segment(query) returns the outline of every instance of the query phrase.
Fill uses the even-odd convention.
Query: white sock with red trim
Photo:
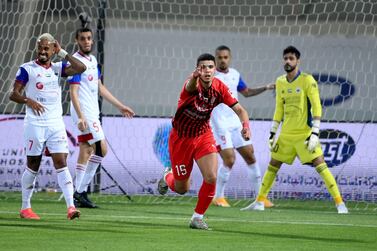
[[[83,177],[80,185],[77,189],[77,192],[82,193],[82,192],[86,192],[88,187],[94,176],[98,167],[102,161],[103,158],[99,156],[95,155],[91,155],[86,168],[85,173]]]
[[[33,193],[37,172],[33,171],[30,169],[26,167],[23,174],[21,179],[22,193],[22,205],[21,209],[23,210],[24,209],[31,208],[31,203],[30,201]]]
[[[56,170],[57,174],[58,182],[59,186],[61,189],[63,193],[65,200],[66,200],[67,208],[74,206],[73,199],[73,184],[72,177],[69,171],[68,167],[63,167],[63,168]]]
[[[77,163],[75,171],[75,188],[77,191],[81,183],[85,173],[86,167],[86,165]]]

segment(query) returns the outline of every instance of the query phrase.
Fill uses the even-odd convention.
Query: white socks
[[[203,214],[199,214],[195,212],[194,212],[191,219],[192,221],[194,218],[198,218],[203,219],[204,214],[203,216]]]
[[[216,192],[214,197],[216,198],[220,198],[224,197],[224,194],[225,186],[229,179],[231,170],[230,168],[225,166],[222,163],[220,167],[218,170],[216,186]]]
[[[21,182],[22,190],[22,205],[21,209],[23,210],[24,209],[31,208],[31,203],[30,201],[33,193],[37,172],[33,171],[27,167],[26,167],[22,176]]]
[[[58,183],[63,193],[65,200],[66,200],[67,208],[73,206],[74,206],[73,199],[73,183],[71,175],[69,171],[68,167],[64,167],[60,169],[57,169],[56,171],[57,173]]]
[[[253,163],[255,164],[248,165],[248,168],[247,168],[251,183],[256,196],[258,195],[261,184],[261,172],[259,166],[257,162]]]
[[[77,163],[75,171],[75,186],[76,190],[78,189],[81,183],[85,173],[86,167],[86,165],[81,164]]]
[[[92,155],[89,160],[86,169],[85,173],[82,179],[81,183],[76,189],[78,193],[86,192],[88,187],[94,176],[98,167],[102,161],[103,158],[99,156],[95,155]]]

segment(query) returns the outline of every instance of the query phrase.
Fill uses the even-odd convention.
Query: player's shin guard
[[[210,205],[215,193],[216,184],[210,184],[203,181],[203,182],[198,194],[198,201],[195,209],[195,213],[202,215],[205,213],[209,206]]]
[[[30,201],[33,193],[35,181],[36,180],[37,172],[33,171],[30,169],[26,167],[24,172],[22,176],[21,182],[22,188],[22,205],[21,209],[24,209],[31,208],[31,204]]]
[[[257,199],[257,201],[263,202],[266,199],[269,192],[275,180],[279,168],[269,165],[264,175]]]
[[[166,174],[165,179],[166,184],[167,184],[171,191],[175,192],[175,186],[174,177],[173,173],[170,172]]]
[[[258,164],[259,163],[253,163],[255,164],[248,165],[248,173],[253,189],[255,193],[255,196],[257,196],[259,192],[261,184],[261,175],[260,168]]]
[[[91,156],[88,162],[85,173],[82,179],[80,186],[76,189],[78,193],[86,192],[90,183],[92,180],[95,174],[98,167],[102,161],[103,158],[99,156],[95,155],[91,155]]]
[[[343,202],[342,198],[337,185],[336,181],[334,177],[328,168],[327,164],[325,163],[323,163],[316,166],[316,170],[322,178],[329,192],[337,205]]]
[[[224,194],[225,186],[229,179],[231,170],[229,167],[223,165],[222,164],[218,170],[218,172],[216,184],[216,189],[215,198],[223,198],[224,196]]]
[[[68,208],[72,206],[74,207],[73,198],[73,183],[71,175],[69,171],[68,167],[63,167],[65,168],[58,169],[57,172],[58,183],[63,193],[64,197],[66,201],[67,207]]]

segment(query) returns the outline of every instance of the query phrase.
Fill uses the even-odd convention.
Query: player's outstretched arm
[[[66,60],[71,64],[66,67],[65,68],[64,72],[66,76],[71,76],[80,73],[84,72],[86,70],[86,66],[81,61],[67,53],[64,49],[62,49],[60,45],[56,40],[55,42],[55,53],[61,58]]]
[[[275,85],[274,83],[270,83],[268,84],[260,87],[252,88],[247,88],[241,91],[240,93],[245,97],[249,97],[258,95],[262,93],[267,90],[271,90],[275,89]]]
[[[80,85],[76,84],[71,84],[70,87],[70,97],[74,108],[78,117],[78,123],[77,125],[79,130],[83,132],[84,131],[88,128],[88,125],[86,119],[81,110],[79,99],[78,91],[80,87]]]
[[[108,89],[103,85],[101,80],[99,80],[99,89],[100,95],[113,105],[118,108],[122,115],[128,118],[132,118],[135,114],[133,110],[130,107],[126,106],[122,103],[115,97],[114,97]]]
[[[233,111],[237,114],[242,124],[242,129],[241,133],[243,137],[245,140],[249,140],[251,137],[251,133],[249,123],[249,119],[247,111],[238,103],[232,107]]]
[[[38,102],[33,100],[33,99],[23,96],[22,93],[24,89],[24,85],[16,82],[15,81],[13,89],[9,97],[9,99],[17,103],[21,104],[25,104],[33,110],[34,114],[40,116],[45,110],[44,106]]]
[[[197,90],[198,82],[197,82],[199,77],[201,76],[202,72],[202,68],[198,67],[192,72],[192,73],[190,77],[185,86],[186,91],[191,92],[193,92]]]

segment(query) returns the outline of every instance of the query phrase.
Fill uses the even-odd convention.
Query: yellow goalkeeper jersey
[[[298,135],[305,134],[309,134],[311,130],[312,117],[316,116],[321,117],[322,111],[318,87],[316,80],[310,74],[299,72],[298,73],[292,82],[288,82],[286,75],[280,76],[276,81],[276,105],[273,120],[282,122],[281,134]]]

